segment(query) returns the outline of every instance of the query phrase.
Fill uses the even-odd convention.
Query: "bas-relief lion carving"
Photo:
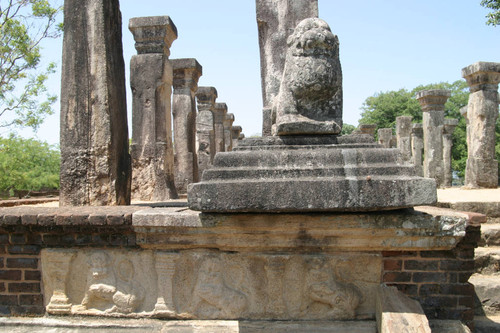
[[[275,124],[273,128],[273,135],[339,134],[341,130],[342,122],[342,76],[339,55],[339,44],[337,36],[332,33],[327,23],[319,18],[308,18],[299,23],[287,41],[288,46],[284,71],[278,96],[273,103],[273,116]]]

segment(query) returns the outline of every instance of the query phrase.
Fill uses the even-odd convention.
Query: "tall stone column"
[[[299,22],[307,18],[314,17],[318,17],[318,0],[256,0],[256,13],[258,26],[261,67],[262,90],[264,110],[263,111],[263,136],[270,136],[272,124],[271,105],[274,98],[279,92],[280,82],[283,74],[287,45],[287,39]]]
[[[216,150],[215,147],[215,141],[214,118],[213,112],[215,107],[215,101],[217,97],[217,90],[213,87],[199,87],[196,93],[198,112],[196,120],[197,147],[198,171],[198,179],[201,179],[202,172],[212,165]]]
[[[224,128],[224,123],[227,113],[228,109],[226,103],[215,103],[214,112],[213,110],[214,118],[214,123],[215,143],[216,153],[225,151]]]
[[[392,134],[392,129],[390,128],[382,128],[378,130],[378,143],[384,148],[391,148],[391,140],[393,135]]]
[[[498,162],[495,158],[495,126],[498,115],[498,84],[500,81],[500,63],[486,62],[479,62],[462,69],[462,75],[466,80],[470,88],[470,93],[467,111],[468,127],[468,155],[465,178],[465,187],[474,188],[496,188],[498,185]]]
[[[177,37],[177,29],[168,16],[158,16],[156,17],[146,17],[132,18],[129,23],[129,29],[132,33],[136,42],[135,46],[138,54],[132,57],[130,65],[130,80],[133,96],[132,119],[132,143],[131,148],[133,172],[132,189],[132,195],[135,200],[158,201],[177,198],[174,180],[174,161],[171,125],[171,98],[173,78],[173,71],[171,63],[168,58],[170,54],[169,49],[172,43]]]
[[[400,116],[396,118],[396,128],[397,148],[401,151],[402,157],[404,162],[410,162],[412,154],[411,147],[412,117],[410,116]]]
[[[224,127],[224,140],[225,150],[223,151],[232,151],[233,146],[232,145],[232,125],[235,119],[234,114],[230,113],[227,113],[223,123]]]
[[[434,90],[425,90],[417,93],[417,98],[422,108],[423,114],[424,151],[424,177],[431,178],[435,178],[437,187],[444,187],[443,148],[442,136],[443,132],[445,103],[451,94],[449,90],[444,90],[436,89]]]
[[[196,104],[195,97],[198,81],[202,73],[202,68],[196,59],[176,59],[172,60],[174,75],[173,85],[174,89],[172,108],[174,135],[175,156],[174,160],[175,170],[175,184],[178,193],[186,193],[188,184],[198,181],[198,166],[196,150]]]
[[[458,119],[444,119],[443,142],[443,157],[444,179],[444,187],[452,187],[452,155],[453,137],[453,133],[455,129],[458,124]]]
[[[232,147],[233,149],[238,146],[239,138],[242,131],[242,127],[240,126],[232,126],[231,129]]]
[[[122,44],[121,17],[118,0],[66,0],[64,6],[64,33],[62,67],[60,130],[61,163],[60,174],[60,206],[99,205],[125,205],[130,203],[130,181],[131,173],[128,140],[125,73]]]
[[[412,162],[415,166],[416,172],[418,176],[423,177],[423,151],[424,147],[423,138],[423,125],[420,123],[413,123],[412,126],[411,140],[412,158]]]

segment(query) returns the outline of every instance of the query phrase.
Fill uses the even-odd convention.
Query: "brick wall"
[[[132,248],[136,247],[136,238],[131,226],[132,212],[139,208],[116,208],[114,212],[111,207],[106,207],[106,213],[101,212],[102,208],[94,208],[58,210],[56,214],[53,210],[31,210],[26,208],[10,209],[0,216],[0,315],[41,315],[45,313],[41,282],[40,252],[43,248],[78,247],[122,247]]]
[[[471,327],[474,315],[473,306],[474,287],[467,282],[474,269],[474,250],[480,238],[480,226],[468,226],[466,230],[466,236],[455,249],[447,251],[411,251],[383,252],[383,282],[395,286],[404,293],[420,302],[425,313],[429,319],[447,319],[460,320]]]

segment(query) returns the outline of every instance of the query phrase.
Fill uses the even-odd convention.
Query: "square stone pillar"
[[[470,88],[470,93],[467,111],[468,127],[468,156],[466,168],[465,183],[465,187],[474,188],[496,188],[498,185],[498,162],[495,158],[495,127],[498,116],[498,84],[500,81],[500,63],[486,62],[478,62],[463,69],[462,70],[462,75],[466,80]]]
[[[217,97],[217,90],[213,87],[199,87],[196,93],[198,112],[196,120],[197,153],[198,165],[198,179],[201,179],[202,172],[212,165],[216,150],[215,147],[215,138],[214,117],[213,113],[215,106],[215,101]]]
[[[391,148],[391,140],[393,135],[392,134],[392,129],[390,128],[382,128],[378,130],[378,143],[384,148]]]
[[[397,146],[401,153],[404,162],[410,162],[412,154],[411,153],[411,147],[412,117],[410,116],[400,116],[396,118],[396,130]]]
[[[238,142],[240,139],[240,135],[242,131],[242,127],[240,126],[233,126],[231,127],[231,131],[232,147],[233,149],[238,146]]]
[[[424,153],[424,177],[436,179],[436,185],[441,188],[444,187],[443,145],[442,137],[444,124],[444,116],[445,104],[451,94],[450,90],[435,89],[433,90],[424,90],[417,93],[417,98],[422,108],[423,114]]]
[[[307,18],[314,17],[318,17],[318,0],[256,0],[256,12],[259,36],[263,106],[263,136],[271,136],[272,119],[271,104],[274,98],[278,94],[284,67],[287,47],[287,38],[293,31],[299,22]]]
[[[214,112],[213,110],[214,118],[214,122],[215,144],[216,152],[225,152],[224,123],[228,109],[226,103],[215,103]]]
[[[233,146],[232,145],[232,125],[235,119],[234,114],[230,113],[227,113],[223,123],[224,127],[224,137],[225,151],[232,151]]]
[[[186,193],[188,184],[198,181],[198,166],[196,150],[196,106],[195,95],[199,78],[202,74],[202,67],[196,60],[197,59],[176,59],[172,60],[174,75],[173,85],[174,89],[172,109],[173,119],[175,154],[175,184],[178,193]]]
[[[177,37],[177,29],[168,16],[159,16],[155,17],[146,17],[132,18],[129,23],[129,29],[132,33],[136,42],[135,46],[139,54],[132,57],[130,65],[130,80],[133,96],[132,121],[132,143],[131,148],[133,172],[132,189],[132,197],[137,200],[152,201],[160,201],[177,198],[177,193],[174,181],[174,158],[172,141],[171,118],[171,100],[173,77],[173,68],[168,58],[170,54],[169,49],[172,43]]]
[[[128,139],[125,74],[122,44],[121,16],[118,0],[66,0],[64,6],[64,33],[62,67],[60,129],[61,166],[60,171],[60,206],[99,205],[125,205],[130,203],[130,186],[131,172]]]
[[[423,177],[423,151],[424,147],[423,138],[423,124],[419,123],[412,124],[411,140],[412,162],[415,166],[416,172],[418,176]]]
[[[452,187],[452,155],[453,137],[453,133],[455,129],[458,124],[458,119],[444,119],[443,142],[443,157],[444,179],[444,187]]]

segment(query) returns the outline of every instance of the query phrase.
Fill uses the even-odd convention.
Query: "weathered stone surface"
[[[199,87],[196,94],[197,101],[198,113],[196,120],[197,155],[198,161],[198,181],[201,177],[203,172],[212,165],[216,150],[215,139],[214,114],[213,113],[215,106],[215,101],[217,97],[217,90],[213,87]]]
[[[233,149],[237,147],[240,140],[240,135],[242,131],[242,127],[240,126],[233,126],[231,127],[231,131],[232,147]]]
[[[444,106],[451,93],[449,90],[444,90],[437,89],[433,90],[425,90],[417,93],[417,98],[422,108],[423,114],[424,149],[424,177],[434,178],[439,188],[444,187],[443,143],[442,137],[444,122]]]
[[[263,103],[263,136],[270,136],[272,124],[271,108],[273,100],[278,94],[284,69],[287,45],[287,39],[299,22],[307,18],[314,17],[318,17],[318,0],[256,0],[256,12],[259,35],[260,56]]]
[[[196,107],[195,94],[197,90],[198,79],[202,74],[202,68],[196,59],[176,59],[172,60],[173,72],[174,73],[173,84],[174,90],[172,108],[174,136],[175,154],[174,159],[175,163],[175,184],[178,193],[186,194],[187,190],[187,185],[198,181],[198,165],[196,147]]]
[[[325,146],[323,141],[329,138],[320,136],[303,138],[308,144],[302,148],[296,147],[297,142],[288,142],[281,137],[280,141],[270,145],[274,141],[261,139],[256,146],[245,146],[242,141],[237,151],[224,154],[218,154],[214,162],[214,168],[206,171],[200,183],[192,184],[188,190],[188,201],[191,209],[214,212],[251,212],[346,211],[357,211],[400,208],[435,203],[436,197],[434,180],[415,177],[413,165],[402,163],[398,150],[372,149],[379,146],[375,144],[353,145],[331,144]],[[314,145],[314,139],[321,140],[319,144]],[[334,142],[337,137],[330,137]]]
[[[500,81],[500,63],[486,62],[479,62],[462,69],[462,75],[466,80],[470,88],[470,92],[469,101],[466,113],[466,117],[468,122],[468,156],[466,168],[465,182],[465,186],[469,188],[496,188],[498,185],[498,162],[495,158],[495,124],[498,117],[498,103],[499,99],[498,88],[498,84]]]
[[[171,124],[171,97],[173,77],[173,71],[171,63],[168,58],[168,48],[173,40],[177,39],[176,28],[168,17],[148,17],[130,19],[129,28],[134,35],[137,49],[139,54],[132,57],[130,65],[131,69],[130,80],[133,97],[132,122],[132,142],[131,149],[133,173],[132,186],[132,195],[134,199],[148,201],[160,201],[177,198],[177,193],[174,180],[174,160]]]
[[[89,249],[76,252],[72,250],[60,250],[59,254],[66,252],[68,265],[57,268],[49,251],[42,250],[42,263],[46,268],[43,273],[44,293],[52,299],[55,291],[54,285],[61,282],[70,301],[72,314],[126,317],[152,317],[214,319],[233,319],[240,318],[255,319],[340,320],[374,317],[375,292],[381,278],[381,260],[379,255],[356,253],[334,254],[294,254],[274,255],[255,253],[235,253],[205,250],[172,252],[131,250]],[[68,278],[61,279],[62,274]]]
[[[470,277],[469,282],[474,285],[475,294],[477,295],[476,314],[480,314],[484,311],[485,315],[498,315],[500,312],[500,289],[499,274],[491,275],[474,274]]]
[[[224,151],[232,151],[233,147],[232,132],[232,125],[235,119],[234,114],[230,113],[228,115],[227,113],[223,122],[224,130],[224,147],[225,145]]]
[[[391,148],[391,140],[393,135],[392,133],[392,129],[390,128],[382,128],[378,130],[378,143],[384,148]]]
[[[409,116],[400,116],[396,118],[396,126],[397,148],[401,150],[401,154],[403,161],[407,162],[411,162],[411,140],[412,124],[411,122],[413,117]]]
[[[451,157],[453,142],[453,133],[455,128],[458,124],[458,119],[448,119],[448,118],[444,120],[443,137],[443,157],[444,179],[444,187],[452,187],[452,155]]]
[[[339,46],[338,37],[332,33],[327,23],[321,19],[309,18],[300,22],[287,40],[288,48],[282,81],[278,95],[273,106],[273,111],[276,115],[276,126],[274,132],[278,135],[301,135],[336,134],[340,133],[342,125],[342,74],[339,56]]]
[[[389,287],[382,284],[378,289],[376,307],[377,305],[377,314],[376,312],[378,331],[380,333],[431,333],[429,323],[420,304],[416,301],[411,299],[399,291],[394,287]]]
[[[423,135],[423,125],[419,123],[414,123],[416,124],[412,124],[411,142],[412,156],[412,163],[414,164],[416,171],[417,176],[423,176],[423,152],[424,148]]]
[[[362,134],[366,134],[371,136],[374,137],[377,126],[376,124],[363,124],[359,125],[359,130],[360,130]]]
[[[64,11],[64,22],[65,28],[63,49],[61,96],[61,141],[60,206],[103,205],[125,205],[130,203],[130,184],[131,174],[126,110],[125,72],[122,47],[121,24],[121,16],[118,0],[66,0]]]
[[[214,121],[214,126],[215,148],[215,153],[221,152],[225,152],[225,145],[224,126],[224,122],[226,118],[228,108],[226,103],[215,103],[213,111]]]

